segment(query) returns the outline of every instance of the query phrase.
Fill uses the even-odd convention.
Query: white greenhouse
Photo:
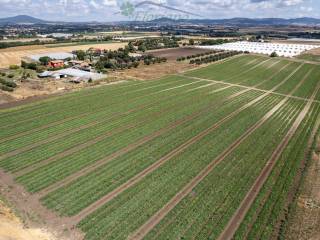
[[[211,49],[235,51],[247,51],[251,53],[254,53],[270,55],[271,53],[276,52],[279,56],[288,57],[293,57],[299,55],[304,52],[315,48],[319,48],[320,46],[316,45],[296,44],[292,44],[270,43],[250,42],[244,41],[239,42],[229,43],[219,45],[205,46],[197,46],[200,48],[207,49]]]

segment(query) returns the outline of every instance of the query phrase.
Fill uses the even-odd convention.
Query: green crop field
[[[49,224],[53,215],[63,228],[82,231],[85,239],[232,239],[275,239],[283,233],[284,219],[288,209],[290,195],[297,184],[297,179],[308,159],[308,155],[319,126],[320,110],[320,67],[316,65],[260,56],[246,55],[235,57],[195,70],[150,81],[129,81],[124,83],[85,90],[5,110],[0,110],[0,179],[11,179],[15,183],[10,186],[10,195],[23,193],[22,201]]]

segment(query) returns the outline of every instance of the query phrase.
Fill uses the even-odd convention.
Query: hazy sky
[[[315,17],[320,18],[320,0],[154,0],[150,1],[138,0],[0,0],[0,18],[23,14],[25,14],[49,20],[82,21],[107,21],[141,19],[164,17],[187,18],[220,18],[247,17],[261,18],[262,17],[281,17],[285,18],[302,17]],[[170,8],[163,8],[150,5],[150,2],[164,5]],[[142,2],[148,2],[140,6],[135,5]],[[175,11],[175,9],[183,10],[184,12]],[[198,17],[192,14],[198,15]]]

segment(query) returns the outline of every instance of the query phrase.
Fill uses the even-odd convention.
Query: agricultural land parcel
[[[126,45],[126,43],[121,43],[111,42],[113,43],[98,44],[94,44],[82,45],[84,44],[67,46],[58,47],[34,46],[29,46],[17,47],[5,49],[0,49],[0,68],[6,68],[14,64],[19,65],[21,62],[21,58],[33,55],[49,53],[54,52],[71,52],[75,50],[87,50],[92,47],[97,48],[109,50],[116,50]]]
[[[53,215],[64,228],[76,226],[83,231],[86,239],[228,239],[231,235],[238,239],[271,239],[275,237],[277,228],[287,202],[287,198],[304,159],[320,113],[320,66],[273,58],[247,55],[234,57],[200,69],[152,81],[132,82],[82,91],[20,107],[1,111],[0,152],[1,180],[15,179],[9,195],[19,194],[22,185],[26,191],[21,196],[24,205],[29,205],[22,198],[33,199],[29,207],[49,224]]]

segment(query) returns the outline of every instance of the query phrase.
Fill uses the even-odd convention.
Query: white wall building
[[[274,52],[276,52],[279,56],[288,57],[293,57],[299,55],[304,52],[315,48],[319,48],[320,46],[318,45],[295,44],[270,43],[250,42],[244,41],[239,42],[229,43],[219,45],[205,46],[198,46],[199,48],[210,49],[226,50],[241,51],[247,51],[251,53],[265,54],[269,55]]]

